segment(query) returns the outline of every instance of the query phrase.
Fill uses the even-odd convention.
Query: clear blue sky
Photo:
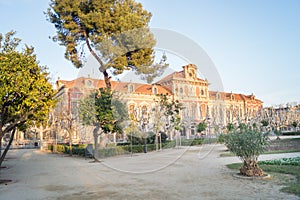
[[[189,0],[185,1],[173,0],[139,0],[148,11],[152,12],[153,16],[150,25],[152,27],[173,30],[188,37],[202,47],[214,63],[222,79],[225,91],[249,94],[254,93],[256,97],[264,101],[266,106],[290,102],[300,102],[300,0],[294,0]],[[4,34],[11,30],[17,30],[18,36],[26,43],[35,47],[40,64],[49,66],[52,78],[72,79],[77,77],[78,71],[69,62],[64,59],[64,48],[51,41],[48,37],[54,35],[55,31],[52,24],[46,21],[46,17],[43,13],[47,9],[49,1],[45,0],[0,0],[0,33]]]

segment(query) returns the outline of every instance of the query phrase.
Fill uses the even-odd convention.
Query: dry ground
[[[221,157],[218,155],[226,149],[223,145],[204,145],[200,147],[193,147],[177,149],[166,149],[161,152],[152,152],[145,154],[136,154],[131,157],[127,156],[116,157],[104,159],[101,163],[93,163],[92,160],[75,157],[71,158],[64,155],[49,154],[38,150],[13,150],[9,152],[7,161],[3,164],[9,168],[0,170],[0,179],[10,179],[14,181],[6,185],[0,184],[0,199],[6,200],[25,199],[31,200],[36,199],[59,199],[63,200],[90,199],[273,199],[300,199],[296,196],[280,192],[282,179],[293,179],[293,177],[285,176],[274,176],[270,179],[266,180],[248,179],[242,179],[232,176],[238,172],[229,169],[224,165],[234,162],[239,162],[239,159],[234,157]],[[300,156],[300,153],[291,153],[289,154],[261,155],[261,159],[271,159],[275,158]]]

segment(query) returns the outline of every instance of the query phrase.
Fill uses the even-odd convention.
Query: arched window
[[[235,95],[231,93],[230,97],[231,101],[235,100],[234,96]]]
[[[147,106],[145,105],[143,106],[142,107],[142,115],[147,115]]]
[[[130,83],[129,87],[129,91],[131,94],[134,90],[133,84],[132,86]]]
[[[183,88],[181,86],[179,90],[180,94],[183,94]]]
[[[93,84],[92,80],[87,80],[85,81],[86,87],[90,88],[94,85]]]
[[[130,105],[129,106],[129,113],[134,113],[135,106],[132,104]]]
[[[154,95],[158,94],[158,90],[157,87],[153,87],[153,94],[156,94]]]

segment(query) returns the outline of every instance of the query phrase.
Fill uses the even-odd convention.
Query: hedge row
[[[286,136],[295,135],[300,135],[300,134],[299,130],[298,132],[282,132],[282,135]]]
[[[131,145],[127,143],[126,144],[122,143],[123,144],[118,144],[117,146],[105,148],[106,149],[99,149],[99,157],[102,158],[120,155],[129,154],[131,151],[131,147],[133,153],[143,153],[144,151],[144,145],[135,145]],[[187,140],[187,139],[181,141],[181,145],[183,146],[187,146],[200,145],[204,143],[208,143],[213,141],[211,140],[210,140],[202,138],[197,138],[195,139],[191,139]],[[80,145],[73,145],[72,148],[72,154],[75,155],[83,156],[87,156],[86,151],[87,144],[83,145],[82,144]],[[70,150],[69,145],[62,144],[58,144],[56,148],[57,152],[68,154],[70,153]],[[171,140],[173,141],[167,141],[161,145],[164,148],[172,148],[176,147],[176,140]],[[157,150],[156,149],[156,145],[154,144],[147,144],[147,150],[148,152]],[[56,145],[50,144],[48,146],[48,150],[52,151],[53,153],[54,149],[54,146]],[[178,139],[177,144],[178,145],[180,145],[180,141]],[[91,151],[89,155],[92,153]]]
[[[72,145],[72,154],[81,156],[85,156],[85,150],[87,145],[82,145],[83,144],[79,145]],[[62,144],[58,144],[56,148],[56,151],[59,152],[63,153],[68,154],[70,153],[70,149],[69,145]],[[51,152],[55,151],[55,145],[51,144],[48,144],[48,150],[53,151]]]

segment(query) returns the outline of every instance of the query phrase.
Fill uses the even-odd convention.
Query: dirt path
[[[280,192],[280,187],[279,183],[282,178],[288,179],[293,177],[280,177],[276,176],[269,180],[258,180],[240,179],[233,176],[236,172],[228,169],[225,165],[234,162],[240,162],[236,157],[219,157],[219,154],[225,149],[223,145],[206,145],[199,147],[195,147],[176,149],[167,149],[160,152],[152,152],[145,154],[137,154],[132,157],[128,156],[124,156],[105,159],[100,163],[92,163],[91,160],[86,160],[82,158],[72,158],[62,155],[49,154],[35,150],[13,150],[9,152],[8,159],[4,164],[9,168],[0,170],[0,179],[11,179],[14,181],[7,185],[0,185],[0,199],[6,200],[15,199],[59,199],[63,200],[90,199],[300,199],[299,197]],[[268,159],[284,157],[291,157],[300,156],[300,153],[292,153],[290,154],[264,155],[259,158],[264,159]]]

